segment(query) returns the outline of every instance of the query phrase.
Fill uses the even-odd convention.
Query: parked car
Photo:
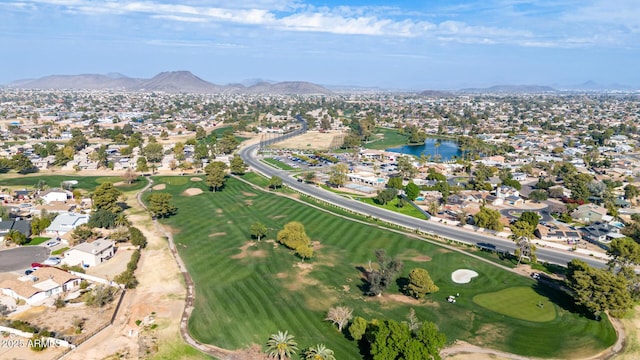
[[[58,241],[53,240],[48,242],[45,245],[48,247],[53,247],[58,245],[61,243]]]
[[[50,257],[44,261],[43,264],[48,265],[57,265],[61,262],[61,258],[59,257]]]
[[[29,275],[31,274],[39,268],[40,267],[33,267],[29,269],[28,268],[25,272],[25,275]]]

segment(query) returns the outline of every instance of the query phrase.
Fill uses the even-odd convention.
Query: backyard
[[[343,219],[290,199],[261,191],[232,178],[221,191],[211,193],[205,183],[178,178],[156,178],[156,184],[164,183],[178,209],[177,215],[161,221],[173,230],[176,245],[196,285],[195,309],[189,322],[189,331],[200,341],[231,349],[248,347],[254,344],[264,345],[270,334],[286,329],[296,337],[301,349],[321,342],[334,350],[337,358],[361,358],[358,347],[324,319],[331,306],[347,306],[354,309],[354,315],[370,319],[387,319],[404,320],[412,307],[421,321],[434,321],[451,342],[458,339],[477,345],[528,356],[566,358],[584,357],[601,351],[615,342],[615,333],[608,320],[593,321],[577,313],[567,295],[535,281],[456,252],[396,233]],[[363,271],[374,258],[374,249],[384,248],[388,254],[404,260],[403,278],[415,267],[426,268],[441,290],[421,302],[401,294],[398,281],[380,297],[363,296]],[[277,232],[289,221],[302,221],[314,245],[314,258],[303,263],[289,250],[274,242]],[[515,303],[506,310],[489,305],[485,294],[500,295],[504,302],[513,302],[514,297],[530,304],[524,310],[514,311]],[[456,284],[451,279],[451,273],[460,268],[472,269],[480,275],[467,284]],[[258,220],[270,229],[261,243],[250,239],[250,225]],[[455,303],[447,303],[447,296],[459,294]],[[201,195],[189,196],[194,188],[202,190]]]

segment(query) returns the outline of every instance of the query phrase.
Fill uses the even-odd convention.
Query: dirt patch
[[[275,220],[276,219],[284,218],[288,216],[286,215],[274,215],[276,216],[272,216],[268,217]]]
[[[284,272],[280,272],[282,273],[278,273],[274,276],[279,279],[283,279],[288,277],[288,274]]]
[[[298,262],[292,266],[299,269],[295,274],[296,281],[291,281],[284,285],[286,287],[291,291],[295,291],[303,289],[307,286],[314,286],[319,284],[320,282],[308,276],[311,272],[313,268],[313,264],[307,263]]]
[[[203,193],[203,190],[198,188],[188,188],[190,189],[186,189],[183,193],[183,195],[188,196],[195,196],[200,194]]]
[[[151,188],[154,190],[162,190],[166,189],[166,184],[157,184],[159,185],[155,185]]]
[[[397,257],[399,258],[406,261],[419,262],[425,262],[430,261],[433,259],[429,256],[425,255],[422,253],[416,250],[412,249],[404,251]]]
[[[526,359],[523,357],[515,356],[508,356],[511,355],[494,350],[481,348],[461,340],[456,340],[454,343],[442,350],[440,354],[442,359],[451,360],[496,360],[519,359]]]
[[[216,214],[223,214],[223,209],[219,208],[218,208],[215,210]]]
[[[437,303],[432,301],[422,300],[400,294],[384,294],[381,296],[376,296],[368,298],[373,300],[389,306],[395,305],[406,304],[416,306],[426,306],[438,308],[441,306]]]
[[[418,262],[427,262],[432,260],[432,258],[428,256],[424,255],[422,256],[418,256],[411,258],[411,261]]]
[[[190,181],[194,182],[198,182],[202,181],[202,179],[198,177],[194,177],[190,178]]]
[[[474,343],[478,346],[485,347],[490,347],[494,344],[504,342],[504,338],[508,337],[511,332],[506,326],[501,326],[494,324],[486,324],[476,331],[476,335],[473,339],[472,343]]]
[[[258,250],[250,251],[249,248],[252,247],[257,246],[257,242],[252,241],[248,242],[239,248],[241,251],[240,253],[235,255],[231,256],[232,259],[243,259],[249,257],[263,258],[267,256],[267,254],[265,250]]]
[[[310,149],[319,150],[329,150],[340,145],[340,138],[344,136],[342,133],[338,132],[321,133],[316,131],[310,131],[301,135],[295,136],[277,143],[271,146],[276,148],[291,149],[302,149],[306,150]]]
[[[128,183],[124,181],[120,181],[120,182],[113,183],[113,186],[123,186],[128,185]]]
[[[448,249],[443,248],[439,248],[437,251],[440,253],[451,253],[452,251]]]
[[[268,239],[270,240],[265,240],[266,243],[271,243],[273,244],[273,248],[278,248],[280,244],[274,240],[272,239]]]
[[[248,192],[244,192],[244,190],[242,193],[244,196],[253,197],[257,196],[257,194]]]
[[[217,233],[213,233],[209,235],[210,238],[215,237],[224,236],[228,234],[225,232],[215,232]]]
[[[253,204],[253,200],[249,199],[245,199],[247,200],[244,200],[245,205],[248,206],[252,206]]]

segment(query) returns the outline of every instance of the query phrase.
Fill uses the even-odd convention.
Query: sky
[[[208,81],[218,84],[236,83],[249,79],[276,81],[308,81],[325,85],[348,85],[397,89],[455,89],[506,84],[531,84],[561,87],[592,81],[602,84],[623,84],[640,87],[640,0],[425,0],[421,1],[337,0],[0,0],[0,84],[16,80],[56,74],[119,73],[132,77],[149,78],[162,71],[187,70]]]

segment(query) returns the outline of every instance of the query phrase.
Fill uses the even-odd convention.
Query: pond
[[[446,161],[450,160],[454,157],[462,157],[462,152],[455,141],[445,140],[432,138],[428,138],[423,145],[406,145],[399,147],[386,149],[386,151],[412,155],[419,157],[422,153],[426,156],[431,156],[431,159],[437,159],[441,161]],[[435,146],[438,141],[441,146]]]

